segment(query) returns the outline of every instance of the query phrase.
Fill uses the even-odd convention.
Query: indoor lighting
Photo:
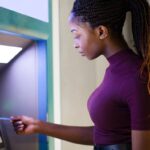
[[[7,63],[17,55],[22,49],[21,47],[17,47],[11,46],[0,45],[0,63]]]

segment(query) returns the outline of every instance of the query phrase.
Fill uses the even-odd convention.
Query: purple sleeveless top
[[[121,50],[107,59],[110,64],[106,70],[104,78],[100,86],[98,86],[94,92],[90,95],[88,102],[88,108],[90,116],[94,124],[94,131],[93,136],[95,144],[108,144],[125,143],[131,141],[131,130],[150,130],[150,96],[148,93],[146,80],[142,79],[140,75],[140,68],[142,61],[139,57],[130,50]]]

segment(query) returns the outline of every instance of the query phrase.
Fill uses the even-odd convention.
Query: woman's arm
[[[18,116],[12,118],[12,122],[15,130],[17,134],[22,134],[27,135],[37,133],[43,134],[54,137],[71,142],[81,144],[89,145],[93,145],[93,128],[92,126],[86,127],[71,126],[61,125],[45,122],[41,121],[25,116]]]
[[[150,150],[150,130],[140,131],[136,130],[132,130],[132,150]]]

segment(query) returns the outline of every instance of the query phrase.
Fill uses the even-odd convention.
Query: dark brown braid
[[[76,0],[73,7],[72,12],[75,18],[80,16],[80,21],[85,22],[89,22],[92,28],[99,26],[100,24],[110,26],[116,31],[121,33],[125,18],[126,12],[126,4],[127,4],[125,0]]]
[[[130,9],[132,14],[132,27],[134,40],[137,52],[140,54],[144,61],[143,64],[141,68],[141,75],[143,75],[147,77],[148,79],[148,83],[147,85],[149,93],[150,95],[150,8],[148,2],[145,0],[128,0],[129,2]]]
[[[132,25],[133,37],[135,42],[135,46],[138,53],[141,58],[143,58],[143,64],[141,68],[141,75],[146,75],[148,78],[148,89],[150,94],[150,8],[147,1],[145,0],[75,0],[72,11],[71,12],[76,19],[77,17],[79,21],[84,22],[89,22],[89,23],[93,29],[94,28],[100,25],[105,25],[111,29],[111,31],[115,33],[115,34],[122,35],[122,29],[124,24],[126,13],[127,11],[131,11],[132,17]]]

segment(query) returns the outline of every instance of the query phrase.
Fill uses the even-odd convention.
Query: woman
[[[88,103],[88,108],[91,118],[94,123],[94,126],[81,127],[61,125],[45,122],[25,116],[16,116],[11,118],[14,126],[15,131],[19,134],[27,134],[40,133],[72,142],[81,144],[94,145],[94,150],[150,150],[150,9],[147,0],[75,0],[69,19],[69,23],[71,31],[74,37],[74,44],[75,48],[78,48],[82,56],[86,56],[90,60],[92,60],[103,54],[110,64],[106,71],[102,84],[96,88],[89,98]],[[131,11],[132,17],[133,37],[134,37],[136,52],[137,54],[133,53],[126,43],[122,34],[122,30],[126,14],[127,11]]]

